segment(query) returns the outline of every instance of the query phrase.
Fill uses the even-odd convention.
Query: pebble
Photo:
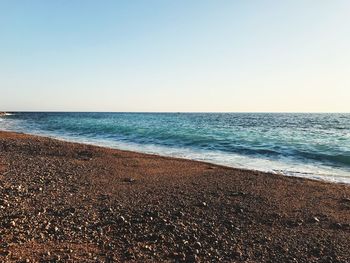
[[[136,179],[132,178],[126,178],[125,177],[124,182],[131,183],[137,182],[136,181]]]
[[[315,223],[319,223],[320,222],[319,218],[315,217],[312,217],[310,220],[310,222]]]
[[[350,203],[350,198],[344,197],[346,198],[341,199],[341,202],[348,203]]]
[[[202,207],[206,207],[209,205],[205,202],[202,202],[198,204],[200,205],[198,206]]]

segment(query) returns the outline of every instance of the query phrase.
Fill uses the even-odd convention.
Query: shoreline
[[[2,245],[0,249],[0,260],[10,262],[27,259],[31,262],[42,260],[84,261],[88,262],[103,261],[116,262],[173,261],[202,262],[210,261],[251,262],[292,262],[294,258],[299,262],[314,262],[319,261],[346,262],[350,261],[350,253],[347,248],[350,244],[350,186],[346,184],[235,168],[199,161],[115,149],[26,134],[0,131],[0,206]]]
[[[30,133],[2,130],[0,128],[0,132],[17,133],[26,135],[30,136],[34,136],[56,140],[67,143],[86,145],[108,149],[127,152],[143,154],[152,156],[157,157],[173,158],[175,159],[193,161],[215,166],[219,166],[224,168],[235,169],[250,172],[255,172],[266,173],[266,174],[283,176],[295,178],[300,178],[308,180],[312,180],[329,183],[341,184],[350,185],[350,182],[346,182],[339,180],[333,179],[329,179],[336,175],[322,175],[312,174],[312,176],[306,176],[303,172],[301,176],[295,175],[299,172],[296,172],[292,175],[278,171],[268,171],[250,168],[248,167],[237,167],[226,164],[215,163],[214,161],[206,160],[201,160],[193,158],[187,157],[180,157],[164,154],[150,152],[133,149],[124,149],[117,146],[113,146],[102,143],[94,142],[84,142],[77,140],[62,137],[54,135],[36,134],[30,134]],[[344,178],[341,175],[340,178]]]

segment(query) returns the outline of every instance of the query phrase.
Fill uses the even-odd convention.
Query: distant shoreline
[[[26,110],[22,111],[11,111],[7,113],[133,113],[148,114],[146,113],[153,114],[350,114],[349,111],[340,112],[342,111],[327,112],[317,111],[308,112],[300,111],[302,112],[294,111],[238,111],[73,111],[51,110],[37,111]]]

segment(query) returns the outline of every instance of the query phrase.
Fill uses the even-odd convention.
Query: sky
[[[176,112],[350,112],[350,0],[288,0],[282,1],[248,0],[135,0],[131,1],[61,0],[54,1],[40,0],[0,0],[0,111],[123,111]]]

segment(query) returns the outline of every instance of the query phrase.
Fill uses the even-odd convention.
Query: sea
[[[350,113],[203,113],[120,113],[98,112],[15,112],[0,117],[0,130],[20,132],[37,135],[41,135],[68,141],[85,143],[113,148],[202,161],[233,167],[268,172],[290,176],[296,176],[331,181],[341,183],[350,183]]]

